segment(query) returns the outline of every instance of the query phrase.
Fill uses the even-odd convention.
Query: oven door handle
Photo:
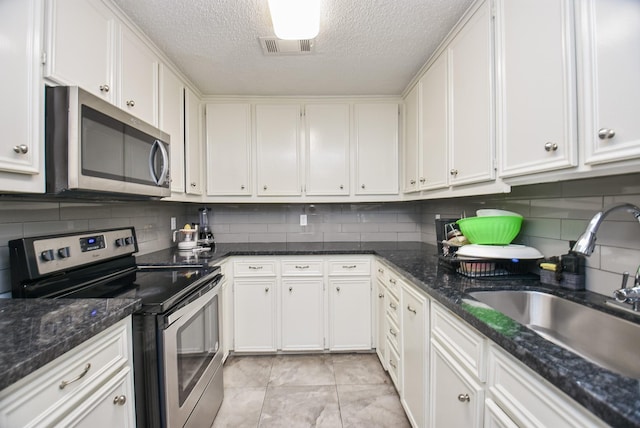
[[[216,286],[197,299],[172,313],[165,316],[165,329],[169,327],[176,322],[187,315],[191,315],[196,313],[213,299],[215,295],[219,293],[219,287]]]

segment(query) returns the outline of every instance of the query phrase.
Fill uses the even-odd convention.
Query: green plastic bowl
[[[481,217],[471,217],[460,219],[457,222],[463,235],[473,244],[506,245],[510,244],[518,234],[521,228],[523,218],[516,216],[485,216]]]

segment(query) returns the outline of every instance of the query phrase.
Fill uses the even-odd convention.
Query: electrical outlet
[[[441,218],[440,214],[435,214],[435,220],[439,220]]]
[[[171,217],[170,220],[170,226],[171,230],[175,230],[177,227],[177,221],[176,217]]]
[[[307,215],[305,214],[301,214],[300,217],[300,226],[307,226]]]

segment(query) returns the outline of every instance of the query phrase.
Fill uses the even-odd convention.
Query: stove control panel
[[[24,251],[28,254],[27,259],[34,263],[39,274],[43,275],[71,269],[77,267],[132,254],[138,251],[134,227],[118,229],[43,237],[39,238],[24,238]]]

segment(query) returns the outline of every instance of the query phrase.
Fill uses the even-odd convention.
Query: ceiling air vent
[[[293,40],[284,40],[273,37],[260,37],[259,40],[264,54],[272,56],[275,55],[298,55],[311,53],[313,49],[313,39]]]

